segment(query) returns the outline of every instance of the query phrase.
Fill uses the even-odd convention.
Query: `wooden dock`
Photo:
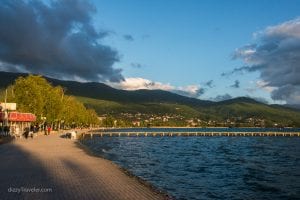
[[[186,136],[205,136],[209,137],[216,136],[224,136],[235,137],[239,136],[248,137],[294,137],[300,137],[300,132],[108,132],[104,131],[106,132],[87,132],[82,134],[80,138],[91,138],[95,136],[100,137],[165,137]]]

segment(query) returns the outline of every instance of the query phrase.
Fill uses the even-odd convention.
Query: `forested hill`
[[[146,118],[153,115],[158,116],[172,116],[182,120],[195,119],[208,122],[209,121],[225,122],[229,120],[229,123],[239,121],[244,122],[251,119],[256,119],[255,123],[263,121],[269,124],[281,124],[284,126],[300,126],[300,111],[297,109],[289,108],[279,105],[268,105],[258,102],[251,98],[243,97],[228,100],[219,102],[205,101],[193,98],[183,96],[169,92],[160,90],[141,90],[133,91],[119,90],[108,86],[102,83],[96,83],[92,82],[86,83],[82,83],[74,81],[66,81],[48,78],[45,78],[55,86],[59,85],[63,87],[68,95],[72,95],[77,97],[81,101],[88,107],[95,109],[99,115],[109,115],[118,117],[125,113],[130,113],[135,114],[140,113],[144,113]],[[0,72],[0,89],[3,89],[14,82],[15,79],[20,76],[26,76],[27,74],[16,73]]]
[[[104,100],[114,101],[121,102],[141,103],[146,102],[161,102],[176,103],[192,105],[210,105],[215,103],[210,101],[205,101],[193,98],[183,96],[173,93],[165,91],[159,90],[139,90],[133,91],[119,90],[106,85],[102,83],[90,82],[84,83],[73,81],[65,81],[44,77],[55,86],[59,85],[66,88],[66,93],[72,95]],[[13,83],[16,78],[20,76],[25,76],[28,74],[20,73],[0,72],[0,88],[4,88]]]

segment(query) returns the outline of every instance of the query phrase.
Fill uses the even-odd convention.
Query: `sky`
[[[103,0],[29,1],[15,1],[3,0],[0,4],[0,70],[36,73],[62,79],[103,82],[116,88],[129,90],[144,89],[161,89],[196,98],[217,101],[240,96],[248,96],[267,103],[277,103],[300,104],[300,1],[296,0],[230,0],[226,1],[208,0]]]

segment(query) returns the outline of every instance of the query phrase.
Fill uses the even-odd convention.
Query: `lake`
[[[95,137],[92,139],[86,139],[81,142],[98,154],[116,163],[129,171],[135,175],[147,181],[178,199],[273,199],[300,199],[300,137]]]
[[[105,129],[101,131],[106,132],[300,132],[300,128],[258,128],[254,127],[244,128],[237,128],[217,127],[212,127],[208,128],[119,128]]]

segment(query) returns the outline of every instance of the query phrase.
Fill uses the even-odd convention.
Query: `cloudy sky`
[[[143,89],[162,89],[193,97],[218,101],[239,96],[249,96],[261,101],[272,103],[279,103],[300,104],[300,2],[296,0],[245,0],[230,0],[226,1],[210,0],[150,0],[101,0],[29,1],[17,1],[3,0],[0,4],[0,70],[37,73],[57,78],[84,81],[93,81],[104,82],[114,87],[128,90]]]

